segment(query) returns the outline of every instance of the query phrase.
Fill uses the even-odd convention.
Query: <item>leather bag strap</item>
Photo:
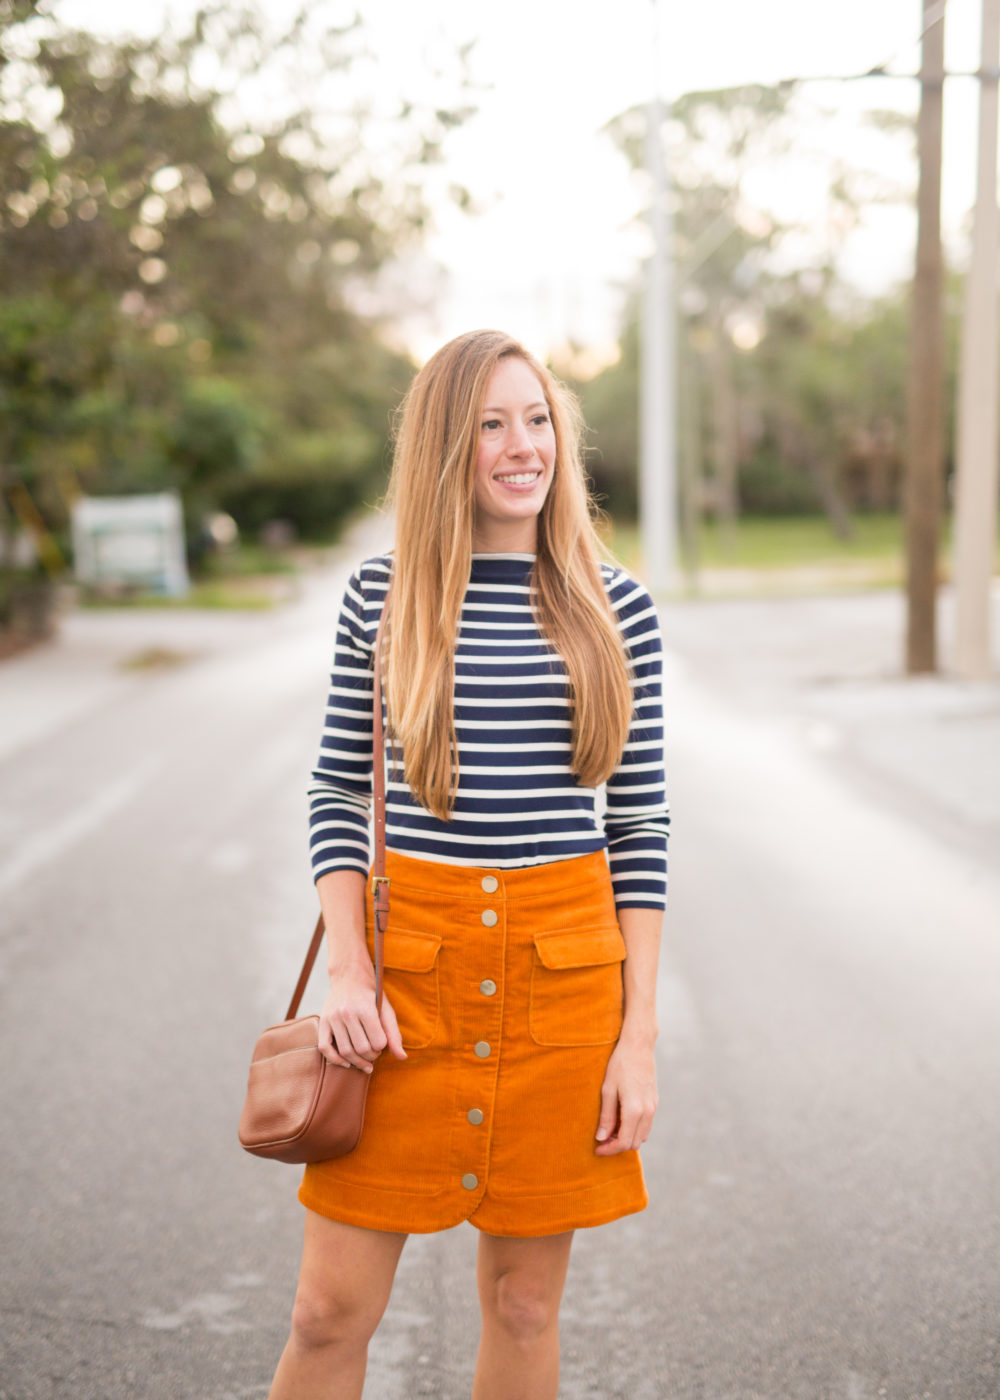
[[[295,1018],[322,942],[325,928],[322,912],[317,921],[302,968],[285,1017],[287,1021]]]
[[[373,698],[373,748],[374,864],[371,887],[373,897],[376,993],[376,1006],[381,1010],[384,954],[384,937],[389,911],[389,881],[386,876],[385,783],[384,728],[382,714],[381,645],[388,604],[388,592],[377,631],[374,652]],[[324,936],[325,928],[324,918],[320,912],[285,1019],[292,1020],[296,1016]]]

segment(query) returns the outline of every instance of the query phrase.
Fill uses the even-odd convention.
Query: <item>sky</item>
[[[595,0],[589,7],[567,0],[420,0],[366,0],[361,10],[373,58],[365,73],[377,95],[432,94],[440,89],[429,75],[435,59],[474,39],[470,68],[479,89],[477,114],[449,137],[439,187],[453,181],[470,189],[477,213],[470,217],[440,201],[423,257],[395,270],[401,311],[400,334],[420,357],[462,330],[489,325],[511,331],[538,353],[554,352],[569,341],[586,346],[594,366],[611,358],[627,292],[634,285],[646,244],[639,216],[644,188],[602,129],[613,116],[645,99],[657,82],[667,99],[681,92],[797,77],[860,73],[889,60],[890,72],[913,73],[919,65],[920,0],[841,0],[835,5],[809,0],[658,0]],[[915,112],[919,90],[913,81],[878,79],[857,83],[811,83],[807,92],[842,113],[832,138],[851,159],[883,162],[883,173],[912,186],[916,170],[900,142],[890,149],[860,135],[854,113],[864,104]],[[966,216],[974,198],[977,83],[957,76],[946,85],[943,207],[946,239],[956,261],[965,257]],[[842,271],[864,291],[876,292],[911,275],[915,226],[912,209],[873,205],[843,251]],[[197,7],[191,0],[62,0],[58,11],[67,21],[101,33],[155,30],[166,15],[181,19]],[[946,0],[946,66],[957,71],[978,68],[980,0]],[[801,165],[761,183],[762,194],[806,223],[822,219],[816,184]],[[342,0],[316,0],[316,7],[340,15]],[[405,305],[414,286],[422,289],[420,309]],[[660,44],[653,42],[655,8],[659,8]]]

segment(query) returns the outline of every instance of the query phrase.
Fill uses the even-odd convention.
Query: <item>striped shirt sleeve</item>
[[[648,592],[621,571],[610,581],[609,596],[629,658],[634,701],[633,718],[621,761],[606,783],[605,827],[616,907],[664,908],[666,902],[669,811],[665,788],[662,688],[662,642],[656,608]]]
[[[373,653],[375,636],[388,581],[388,560],[373,560],[363,565],[348,583],[339,614],[329,692],[318,760],[308,790],[311,859],[314,879],[335,870],[352,869],[367,874],[369,867],[369,823],[372,793],[373,689]]]

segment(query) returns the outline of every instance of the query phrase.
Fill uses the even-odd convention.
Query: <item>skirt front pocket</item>
[[[408,1049],[426,1048],[433,1039],[439,1022],[440,1002],[438,959],[442,940],[438,936],[420,931],[388,928],[384,937],[384,982],[385,992],[396,1014],[404,1047]]]
[[[623,1014],[623,990],[621,966],[627,952],[618,924],[535,934],[529,1005],[529,1029],[532,1040],[541,1046],[574,1047],[608,1044],[617,1040],[621,1030]]]

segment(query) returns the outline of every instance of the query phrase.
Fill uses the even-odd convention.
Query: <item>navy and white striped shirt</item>
[[[628,739],[620,763],[606,783],[606,811],[598,818],[595,789],[582,786],[570,769],[571,725],[563,662],[540,634],[530,606],[529,577],[535,556],[523,554],[474,554],[456,648],[454,708],[460,779],[451,820],[440,821],[414,800],[398,769],[387,781],[387,846],[413,858],[477,867],[510,868],[538,865],[607,849],[617,905],[659,908],[665,905],[668,810],[664,792],[661,641],[655,607],[647,591],[619,569],[602,565],[602,576],[630,662],[635,705]],[[390,559],[385,555],[365,562],[348,583],[340,616],[321,751],[309,791],[311,848],[314,877],[339,869],[368,870],[373,694],[372,652],[389,579]]]

